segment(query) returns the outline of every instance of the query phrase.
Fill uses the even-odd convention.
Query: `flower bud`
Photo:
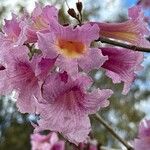
[[[77,10],[81,13],[83,7],[82,2],[77,2],[76,4]]]
[[[69,8],[68,10],[68,14],[74,18],[77,18],[77,15],[74,9],[73,8]]]

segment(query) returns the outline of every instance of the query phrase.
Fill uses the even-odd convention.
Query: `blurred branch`
[[[100,146],[101,150],[122,150],[120,149],[115,149],[107,147],[102,146],[101,148]]]
[[[116,46],[122,47],[128,49],[132,49],[130,50],[137,51],[146,52],[150,53],[150,48],[138,47],[134,45],[124,43],[109,39],[110,38],[101,37],[97,40],[95,41],[101,41],[99,42],[110,44]]]
[[[127,149],[128,150],[134,150],[130,145],[119,136],[107,122],[97,113],[95,115],[97,120],[111,133],[117,140],[118,138],[118,142],[119,140]]]

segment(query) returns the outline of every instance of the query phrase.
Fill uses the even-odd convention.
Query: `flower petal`
[[[103,90],[100,90],[99,89],[92,91],[93,92],[87,94],[85,98],[85,102],[84,100],[83,105],[86,109],[88,113],[94,113],[100,109],[100,108],[107,107],[109,105],[109,101],[107,100],[112,94],[113,93],[112,90],[107,89]]]
[[[38,45],[43,54],[43,57],[48,58],[54,59],[55,58],[58,56],[55,46],[56,46],[55,41],[56,43],[56,38],[54,34],[50,33],[42,34],[44,33],[37,33],[38,39]]]
[[[68,59],[60,55],[57,59],[55,64],[58,68],[59,66],[60,71],[62,72],[67,71],[67,73],[73,77],[75,77],[77,75],[78,71],[78,63],[76,59],[71,60],[73,59]]]
[[[102,52],[103,55],[108,56],[108,60],[104,63],[102,67],[105,69],[106,69],[106,75],[112,79],[114,83],[120,83],[121,81],[125,83],[124,84],[123,94],[127,94],[127,93],[129,90],[131,85],[135,78],[136,72],[137,71],[141,70],[141,64],[143,60],[143,54],[139,52],[135,52],[130,50],[114,48],[109,47],[107,48],[101,48]]]
[[[93,48],[88,50],[88,54],[87,54],[79,59],[78,60],[79,65],[84,71],[88,72],[94,69],[99,69],[108,58],[106,57],[108,56],[103,56],[100,50],[101,49]]]

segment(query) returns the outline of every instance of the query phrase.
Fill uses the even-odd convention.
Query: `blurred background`
[[[112,84],[111,80],[105,76],[103,71],[96,70],[91,72],[91,76],[95,81],[95,86],[102,88],[111,88],[114,92],[114,94],[110,100],[111,103],[109,107],[100,112],[101,116],[115,129],[115,131],[128,141],[130,141],[136,136],[137,132],[137,126],[139,122],[142,118],[150,118],[150,55],[145,53],[145,58],[143,63],[144,71],[140,72],[130,92],[125,96],[121,95],[122,88],[122,84],[116,85]],[[35,121],[35,116],[31,115],[23,115],[17,111],[15,104],[15,99],[12,94],[11,96],[4,96],[0,97],[0,150],[30,150],[30,135],[33,131],[33,128],[30,122]],[[119,22],[127,20],[127,11],[129,7],[133,6],[136,2],[136,0],[81,0],[84,4],[84,20],[115,22]],[[33,10],[35,2],[40,2],[44,4],[54,4],[59,10],[60,17],[59,19],[62,23],[66,23],[70,22],[71,18],[67,16],[66,6],[63,0],[43,0],[39,1],[33,0],[0,0],[0,26],[2,26],[4,18],[9,19],[11,18],[11,12],[18,13],[23,13],[24,7],[30,12]],[[111,135],[108,131],[91,116],[92,126],[93,130],[91,136],[95,137],[98,141],[100,143],[108,147],[118,148],[121,146]],[[68,0],[69,7],[75,7],[75,0]],[[144,15],[150,15],[150,10],[146,10]]]

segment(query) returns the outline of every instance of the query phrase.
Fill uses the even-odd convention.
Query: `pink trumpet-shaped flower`
[[[139,52],[135,52],[130,50],[117,48],[110,47],[106,48],[108,47],[104,48],[100,48],[104,56],[108,56],[108,60],[101,66],[105,69],[106,69],[106,75],[111,78],[114,83],[117,83],[124,82],[123,94],[127,94],[135,78],[136,74],[136,72],[142,69],[141,64],[143,60],[143,54]]]
[[[53,58],[57,58],[55,65],[59,67],[61,71],[67,71],[70,75],[75,76],[78,72],[78,66],[87,72],[97,68],[97,69],[107,60],[107,56],[103,56],[99,50],[98,48],[91,48],[90,45],[92,41],[96,40],[99,36],[98,31],[99,33],[99,29],[97,25],[92,26],[88,24],[82,25],[81,27],[77,26],[78,27],[74,28],[70,26],[64,27],[59,24],[55,21],[52,21],[50,25],[50,32],[46,34],[39,33],[38,36],[38,44],[43,53],[44,57]]]
[[[22,35],[21,34],[21,29],[22,31],[21,24],[21,19],[20,19],[14,14],[12,14],[12,19],[10,20],[6,20],[5,18],[5,23],[2,29],[2,33],[0,33],[0,39],[1,51],[6,49],[9,49],[16,45],[23,45],[23,44],[26,40],[26,36]]]
[[[138,138],[135,139],[133,143],[134,149],[137,150],[149,150],[150,148],[150,120],[144,120],[140,123],[139,128]]]
[[[38,121],[39,125],[36,129],[37,130],[47,130],[56,131],[61,133],[70,141],[76,144],[80,143],[81,142],[85,142],[91,129],[90,121],[88,115],[88,114],[92,114],[99,110],[101,108],[105,107],[109,105],[109,101],[107,99],[112,95],[112,91],[108,89],[104,90],[100,90],[98,89],[94,90],[91,92],[87,92],[87,88],[89,88],[91,84],[91,79],[88,77],[84,75],[78,74],[77,79],[73,80],[68,76],[66,72],[65,72],[61,74],[54,73],[56,74],[51,74],[45,81],[42,87],[42,95],[43,97],[46,101],[38,107],[38,112],[42,118]]]
[[[40,32],[45,33],[49,31],[49,24],[52,19],[53,19],[57,20],[58,18],[58,10],[53,6],[48,5],[44,7],[42,7],[39,3],[35,3],[36,6],[33,11],[31,15],[31,18],[30,16],[26,17],[26,18],[22,24],[22,28],[24,28],[23,33],[22,31],[22,35],[26,35],[27,37],[27,41],[31,43],[37,41],[37,32]]]
[[[99,25],[100,31],[100,36],[102,36],[119,40],[125,41],[129,43],[133,44],[137,46],[146,47],[150,47],[150,45],[149,41],[146,40],[146,36],[149,36],[150,34],[150,30],[149,32],[147,23],[144,22],[144,15],[142,11],[140,6],[135,6],[131,8],[130,7],[128,12],[129,16],[129,20],[126,21],[121,23],[100,23],[96,22],[94,22],[90,24],[95,24],[95,23]]]
[[[22,113],[31,113],[35,112],[36,106],[36,97],[39,97],[39,95],[41,91],[41,85],[49,71],[53,66],[54,62],[54,60],[42,59],[39,57],[33,58],[30,62],[29,60],[28,53],[28,49],[24,46],[19,46],[21,47],[16,47],[12,49],[11,48],[11,53],[7,54],[4,57],[5,62],[3,68],[0,72],[0,76],[4,76],[0,79],[1,82],[0,91],[1,94],[7,94],[15,90],[18,94],[17,106]]]
[[[52,133],[47,134],[49,135],[42,135],[38,133],[34,134],[31,135],[31,140],[32,150],[64,150],[65,143],[63,142],[65,141],[59,141],[58,137],[56,133],[52,132]]]

